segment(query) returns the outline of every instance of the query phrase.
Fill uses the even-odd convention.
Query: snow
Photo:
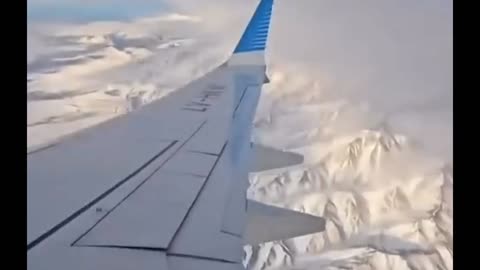
[[[326,232],[246,247],[246,263],[253,269],[278,269],[292,267],[301,269],[453,269],[453,184],[452,137],[451,0],[440,3],[405,1],[401,4],[369,0],[364,3],[306,1],[302,3],[277,1],[273,12],[272,31],[267,53],[268,71],[271,83],[264,87],[255,122],[254,141],[305,155],[303,166],[250,175],[249,198],[321,216],[327,219]],[[95,22],[71,25],[28,25],[28,66],[43,59],[54,60],[55,66],[28,70],[28,148],[32,149],[53,142],[63,136],[125,113],[164,96],[225,61],[239,37],[255,3],[241,5],[233,1],[208,0],[213,8],[208,9],[194,0],[172,1],[179,13],[149,17],[129,22]]]

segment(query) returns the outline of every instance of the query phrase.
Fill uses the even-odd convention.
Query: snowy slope
[[[327,218],[326,232],[246,248],[248,265],[253,269],[282,269],[286,266],[293,266],[297,269],[453,269],[453,214],[452,201],[453,187],[452,162],[434,153],[423,138],[405,134],[400,130],[411,131],[396,121],[383,117],[363,102],[355,102],[344,96],[328,95],[320,80],[313,78],[287,78],[293,74],[280,70],[271,69],[272,83],[266,87],[256,118],[254,139],[264,144],[277,146],[301,153],[305,156],[304,164],[293,169],[264,172],[251,175],[249,197],[268,203]],[[445,108],[439,108],[437,114],[432,110],[427,111],[429,115],[442,115]],[[410,120],[410,124],[421,124],[425,117]]]

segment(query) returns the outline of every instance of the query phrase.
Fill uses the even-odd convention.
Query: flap
[[[244,239],[246,244],[252,245],[270,241],[287,239],[295,237],[325,231],[325,219],[315,216],[283,208],[271,206],[252,200],[248,200],[247,205],[247,227]]]
[[[296,153],[284,151],[261,145],[253,144],[253,153],[254,161],[252,165],[251,172],[256,172],[270,170],[275,169],[297,165],[303,163],[304,159],[302,155]]]

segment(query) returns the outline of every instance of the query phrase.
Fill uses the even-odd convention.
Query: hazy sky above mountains
[[[385,121],[398,132],[403,133],[416,139],[421,145],[449,160],[452,152],[453,98],[452,70],[453,28],[452,0],[423,0],[388,1],[372,0],[359,1],[309,0],[288,1],[276,0],[272,21],[272,29],[266,53],[271,69],[282,70],[294,77],[319,82],[329,95],[333,95],[357,104],[366,104],[375,120],[360,124],[366,127],[373,127]],[[247,20],[256,1],[243,2],[232,0],[171,0],[171,5],[176,9],[197,14],[209,20],[211,26],[224,33],[233,32],[237,35],[241,35],[242,25]]]
[[[28,0],[27,16],[29,21],[56,22],[86,22],[95,21],[118,20],[129,20],[144,16],[150,16],[165,11],[166,7],[164,1],[158,0],[138,0],[134,1],[124,0],[86,0],[82,1],[78,0]]]
[[[441,149],[442,155],[451,156],[453,86],[452,81],[453,16],[451,0],[415,0],[393,1],[369,0],[362,1],[306,0],[291,1],[276,0],[272,22],[272,29],[267,52],[267,59],[273,69],[281,69],[306,80],[322,80],[324,87],[330,89],[329,93],[359,103],[365,103],[380,122],[382,118],[401,131],[417,138],[433,149]],[[226,40],[237,40],[258,1],[218,0],[143,0],[137,1],[119,0],[28,0],[29,24],[35,24],[39,21],[70,22],[105,20],[126,20],[168,12],[187,14],[201,17],[203,21],[197,31],[206,30],[222,33]],[[372,122],[365,126],[378,125]]]

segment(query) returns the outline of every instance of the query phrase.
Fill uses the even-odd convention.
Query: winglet
[[[254,14],[236,47],[230,60],[228,61],[229,65],[265,65],[265,58],[264,53],[268,37],[270,23],[273,5],[274,0],[261,0]]]

